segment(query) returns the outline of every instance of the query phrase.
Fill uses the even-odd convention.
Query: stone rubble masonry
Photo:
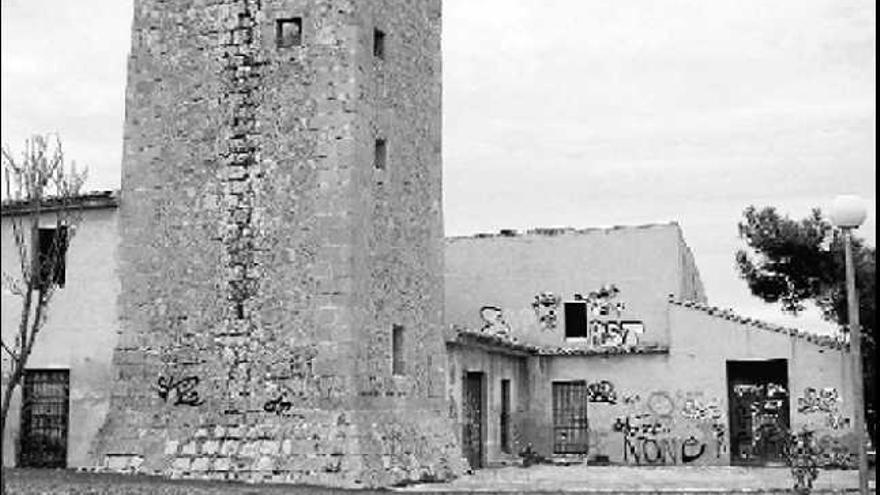
[[[460,447],[446,412],[442,273],[440,0],[137,0],[135,6],[128,76],[120,222],[121,334],[113,359],[115,374],[109,416],[91,448],[95,464],[111,470],[165,474],[169,476],[373,487],[420,479],[450,479],[463,471]],[[275,41],[277,20],[302,19],[302,45],[280,48]],[[405,375],[392,375],[392,326],[403,326]],[[386,140],[388,158],[384,170],[372,166],[375,140]],[[386,33],[384,58],[373,54],[374,28]]]

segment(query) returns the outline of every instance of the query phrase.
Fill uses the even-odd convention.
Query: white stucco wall
[[[503,317],[515,336],[526,342],[544,345],[581,346],[585,344],[565,340],[563,303],[556,310],[558,323],[555,329],[542,328],[532,306],[535,296],[545,291],[561,297],[561,303],[573,301],[574,294],[586,295],[607,284],[614,284],[620,291],[617,299],[626,303],[621,319],[644,321],[645,332],[640,339],[641,344],[668,344],[667,297],[672,294],[679,298],[706,300],[698,272],[677,223],[563,232],[553,235],[534,233],[507,236],[450,238],[446,240],[445,263],[445,306],[447,323],[478,329],[483,325],[479,311],[482,306],[495,306],[503,309]]]
[[[53,368],[70,369],[70,407],[67,460],[69,467],[89,465],[88,446],[103,421],[108,408],[112,374],[111,360],[118,333],[118,317],[115,302],[121,288],[116,272],[116,252],[119,241],[117,231],[117,210],[113,207],[83,210],[83,218],[68,248],[65,286],[56,291],[50,304],[46,325],[39,334],[27,366],[32,369]],[[20,387],[13,398],[3,444],[3,466],[16,464],[20,409]],[[4,341],[12,340],[18,329],[21,303],[19,298],[4,290],[2,296],[2,332]],[[11,216],[2,217],[2,271],[12,274],[18,273],[18,257],[12,235]],[[5,387],[10,364],[4,353],[3,368],[3,383]],[[41,221],[47,226],[55,226],[55,216],[47,213]]]

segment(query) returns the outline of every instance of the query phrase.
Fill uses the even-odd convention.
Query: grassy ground
[[[478,492],[482,495],[544,492],[571,495],[577,493],[662,493],[666,495],[676,493],[698,494],[747,493],[787,493],[793,484],[787,468],[699,467],[642,467],[548,466],[542,465],[529,468],[512,467],[482,470],[446,484],[424,484],[394,489],[399,492],[429,494]],[[199,495],[328,494],[343,491],[329,488],[295,485],[261,485],[215,481],[171,480],[154,476],[86,473],[66,470],[3,469],[3,477],[9,494],[134,495],[181,495],[188,494]],[[857,493],[857,475],[856,471],[823,471],[816,482],[814,493]],[[389,494],[389,490],[351,490],[355,494]]]

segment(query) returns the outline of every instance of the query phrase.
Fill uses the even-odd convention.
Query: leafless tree
[[[60,140],[56,137],[38,135],[26,140],[20,159],[16,159],[6,145],[2,150],[2,164],[5,196],[3,209],[14,208],[20,211],[7,216],[12,231],[13,241],[19,263],[17,274],[2,272],[3,291],[20,299],[20,319],[16,333],[7,332],[2,335],[3,369],[2,422],[0,426],[0,439],[5,433],[6,421],[15,387],[20,386],[26,366],[40,331],[47,320],[49,305],[57,286],[57,276],[64,266],[63,256],[82,218],[76,199],[85,181],[86,171],[77,171],[76,163],[66,164]],[[50,240],[43,236],[42,243],[49,242],[49,246],[40,247],[40,226],[53,222],[55,227]]]

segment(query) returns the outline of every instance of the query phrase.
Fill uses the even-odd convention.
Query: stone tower
[[[445,352],[442,331],[441,92],[441,0],[136,0],[128,71],[120,226],[121,336],[114,354],[115,379],[110,411],[93,449],[97,461],[108,467],[188,477],[300,482],[339,486],[379,486],[412,479],[444,479],[459,473],[462,460],[445,402]]]

